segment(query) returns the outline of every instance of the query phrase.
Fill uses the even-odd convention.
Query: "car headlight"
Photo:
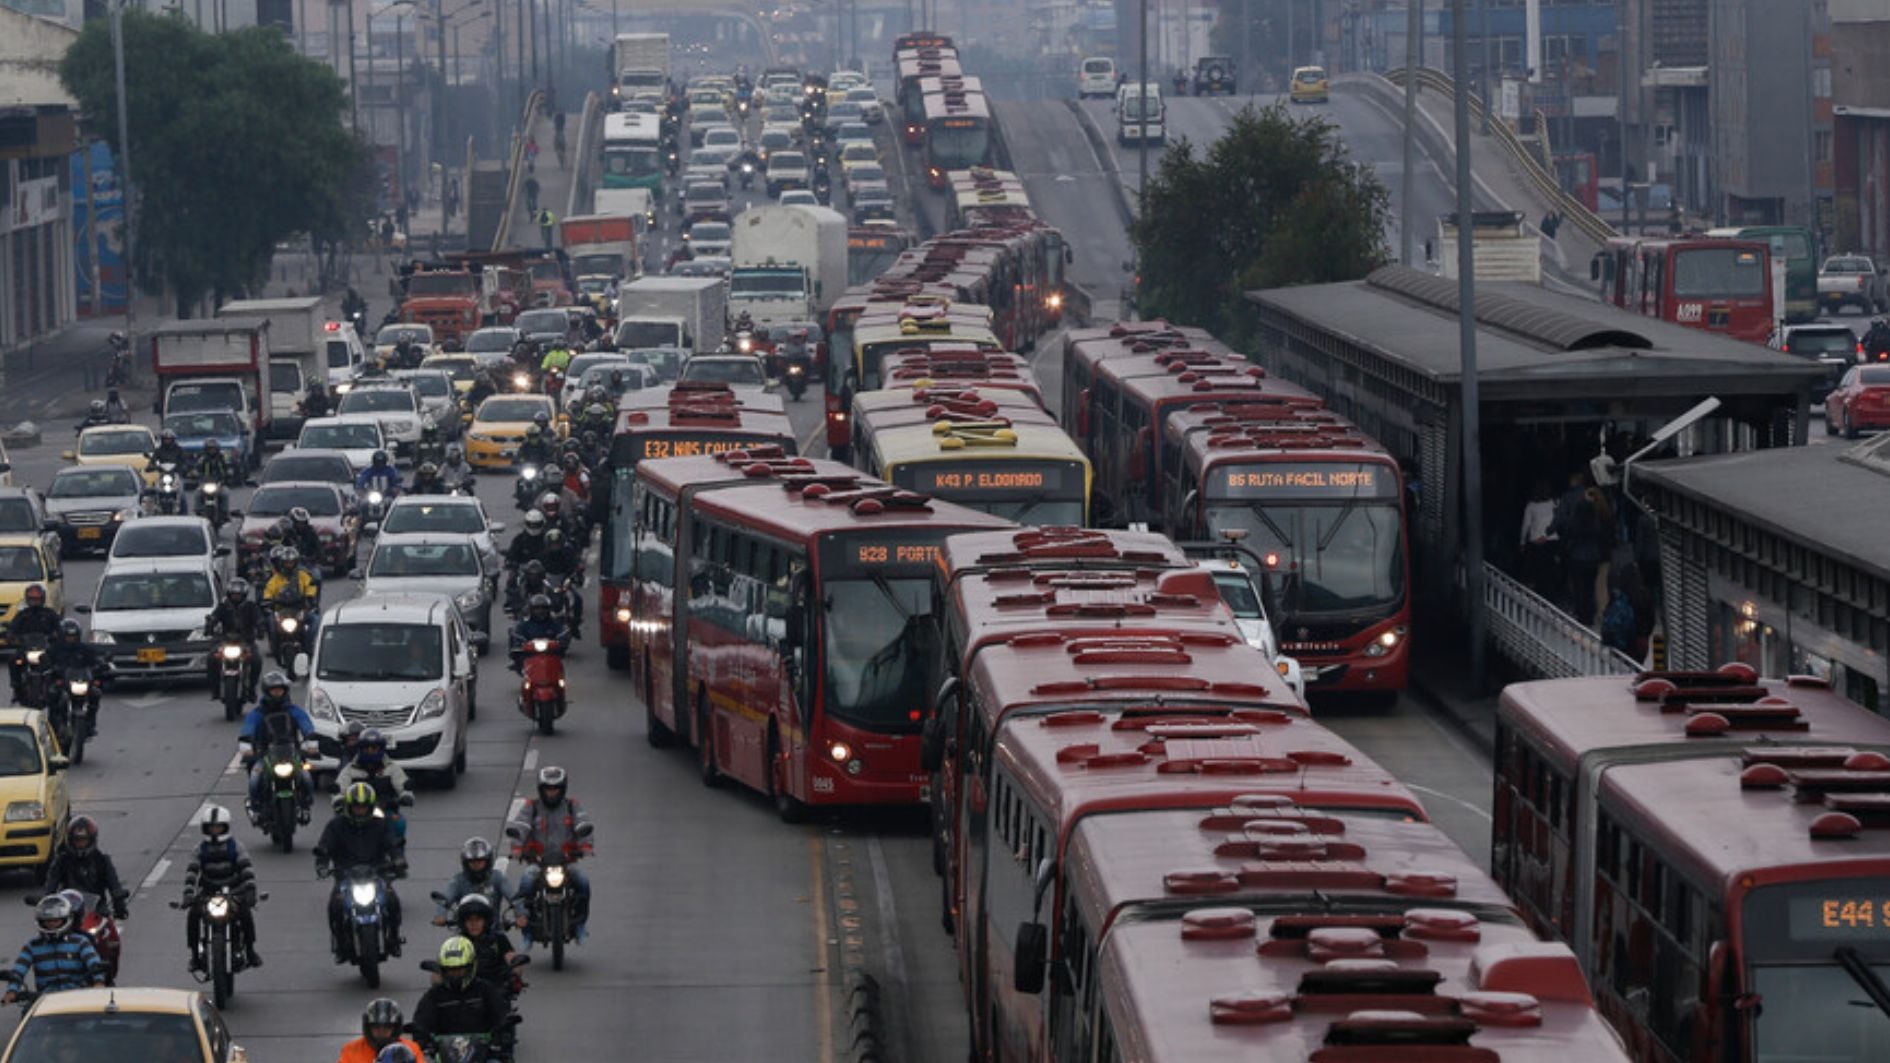
[[[5,822],[26,822],[42,820],[46,818],[45,808],[42,802],[34,800],[10,802],[7,806],[4,818]]]
[[[228,917],[230,905],[228,897],[217,895],[207,899],[205,906],[206,913],[213,919],[221,920]]]
[[[243,649],[241,646],[232,644],[224,647],[221,652],[222,656],[225,660],[234,661],[240,660],[243,655]]]
[[[294,765],[288,762],[284,761],[275,763],[272,768],[273,775],[279,779],[286,779],[290,778],[294,771]]]
[[[113,513],[112,520],[116,523],[122,523],[129,518],[130,510],[118,510]]]
[[[497,441],[490,434],[480,431],[471,431],[468,438],[472,441],[482,443],[493,443]]]
[[[545,874],[545,885],[552,889],[561,889],[564,885],[566,876],[565,869],[557,864],[546,868]]]
[[[116,641],[111,633],[95,629],[90,632],[90,640],[95,643],[112,643]],[[36,658],[29,657],[30,660],[37,664]]]
[[[309,708],[314,718],[339,721],[339,715],[333,700],[324,690],[317,688],[310,694],[309,703]]]
[[[446,708],[446,691],[442,688],[436,688],[427,694],[419,705],[419,718],[431,718],[443,715]]]
[[[1406,627],[1401,625],[1382,632],[1365,647],[1364,655],[1368,657],[1384,657],[1399,645],[1407,631]]]
[[[483,602],[483,595],[481,591],[473,590],[461,594],[455,597],[455,603],[461,610],[469,612],[478,609]]]
[[[351,885],[350,889],[353,902],[358,906],[365,907],[375,904],[378,892],[377,886],[372,882],[356,882]]]

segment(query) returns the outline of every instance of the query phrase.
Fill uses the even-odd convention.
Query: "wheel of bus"
[[[705,693],[698,693],[694,724],[699,753],[699,772],[702,783],[705,787],[714,788],[719,785],[721,776],[716,758],[713,728]]]
[[[804,821],[808,810],[806,805],[796,799],[788,792],[781,766],[780,744],[777,730],[770,728],[767,751],[767,764],[768,796],[772,801],[779,817],[784,823],[795,824]]]
[[[647,655],[642,671],[644,678],[642,694],[645,709],[646,731],[646,739],[653,748],[667,748],[674,743],[675,733],[656,716],[653,706],[653,691]]]

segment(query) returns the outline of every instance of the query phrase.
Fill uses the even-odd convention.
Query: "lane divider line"
[[[141,894],[149,892],[160,882],[173,863],[172,858],[164,857],[159,859],[152,869],[142,881],[137,892]]]
[[[830,964],[834,942],[830,940],[827,888],[822,857],[822,841],[819,833],[810,831],[806,834],[812,884],[812,908],[816,958],[815,1001],[817,1041],[817,1059],[822,1063],[834,1063],[834,1026],[836,1014],[833,1008]]]

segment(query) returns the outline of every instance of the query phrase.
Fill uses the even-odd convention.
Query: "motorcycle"
[[[115,332],[108,338],[109,362],[105,378],[105,387],[109,389],[125,386],[128,382],[130,373],[131,359],[129,342],[122,333]]]
[[[47,653],[48,639],[43,636],[33,636],[24,640],[22,645],[14,651],[24,660],[22,680],[22,706],[32,708],[42,708],[46,706],[52,680],[51,667]]]
[[[807,367],[805,361],[796,359],[789,362],[785,372],[785,385],[792,399],[798,401],[803,397],[807,384]]]
[[[295,829],[309,820],[307,808],[309,795],[305,790],[309,759],[318,754],[318,747],[311,740],[299,750],[290,743],[275,743],[262,754],[263,775],[265,780],[264,801],[248,809],[252,825],[269,836],[280,852],[292,852]]]
[[[576,892],[570,881],[567,869],[570,862],[562,853],[547,852],[535,860],[522,855],[520,860],[536,864],[538,871],[538,887],[526,906],[526,927],[533,945],[546,945],[551,949],[553,970],[563,970],[565,946],[577,942]],[[507,824],[506,835],[521,846],[524,841],[524,828],[517,824]],[[574,837],[579,840],[589,837],[593,831],[592,824],[582,823],[575,828]]]
[[[105,985],[115,985],[122,951],[122,940],[116,920],[110,915],[110,901],[99,895],[71,889],[60,892],[73,902],[77,929],[91,940],[105,968]],[[30,894],[21,900],[27,907],[35,907],[42,898]]]
[[[271,629],[272,654],[278,665],[294,679],[294,663],[296,656],[304,651],[308,644],[308,609],[298,596],[283,594],[270,606],[272,616]]]
[[[213,535],[220,535],[222,529],[231,516],[226,492],[223,484],[214,480],[206,480],[200,484],[198,499],[198,512],[208,520],[213,528]]]
[[[219,696],[224,708],[226,723],[240,720],[248,700],[248,677],[254,650],[248,641],[237,639],[227,639],[220,644],[217,651]]]
[[[360,971],[367,987],[374,990],[380,986],[380,966],[391,954],[387,917],[391,885],[388,874],[369,866],[354,866],[333,875],[342,900],[344,933],[331,942],[337,961],[355,965]]]
[[[541,480],[542,471],[539,466],[528,464],[521,467],[514,489],[515,508],[526,512],[534,507],[543,490]]]
[[[526,984],[517,970],[530,964],[530,956],[521,953],[513,956],[508,962],[510,973],[500,988],[505,992],[508,1002],[516,1006],[517,999]],[[498,895],[496,889],[485,893],[486,898],[492,903],[495,922],[499,928],[515,923],[516,916],[507,912],[510,903]],[[450,928],[457,933],[464,933],[460,922],[452,913],[446,916],[436,916],[432,921],[434,926]],[[459,899],[446,897],[443,893],[436,891],[429,895],[435,903],[453,913]],[[421,961],[422,969],[437,970],[437,964],[433,961]]]
[[[370,488],[366,493],[361,504],[361,519],[363,527],[371,525],[378,526],[385,518],[388,501],[387,494],[379,489]]]
[[[177,463],[166,461],[157,463],[158,481],[144,493],[148,512],[160,515],[179,515],[182,511],[183,474]]]
[[[522,1017],[515,1013],[507,1015],[505,1032],[495,1037],[489,1034],[433,1034],[429,1059],[437,1063],[497,1063],[511,1059],[511,1049],[514,1039],[511,1028],[522,1021]],[[437,973],[438,965],[433,961],[422,961],[422,968]]]
[[[75,666],[67,669],[50,690],[48,717],[61,749],[65,751],[73,765],[83,764],[85,743],[91,734],[100,700],[100,685],[89,667]]]
[[[227,1007],[234,992],[234,973],[245,965],[241,949],[235,939],[235,924],[241,908],[241,899],[226,886],[219,886],[186,902],[172,901],[169,906],[177,911],[195,907],[199,908],[199,938],[190,943],[193,951],[203,959],[204,973],[196,977],[211,984],[213,1002],[220,1008]],[[268,899],[268,893],[259,893],[257,899],[258,904]]]
[[[750,160],[745,160],[741,163],[740,172],[740,183],[743,190],[751,190],[754,180],[755,166],[754,162]]]
[[[544,393],[553,399],[555,407],[559,402],[565,381],[565,370],[555,367],[543,370],[542,379],[542,388]]]
[[[527,641],[523,647],[522,676],[518,706],[522,715],[535,723],[540,734],[549,736],[554,733],[556,720],[565,714],[566,706],[564,668],[562,658],[566,648],[560,640],[539,638]]]

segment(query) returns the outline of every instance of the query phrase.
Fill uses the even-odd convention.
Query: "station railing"
[[[1500,653],[1519,668],[1538,678],[1554,678],[1635,673],[1643,669],[1640,663],[1604,643],[1598,634],[1505,572],[1486,562],[1484,568],[1484,599],[1489,621],[1489,637]]]

